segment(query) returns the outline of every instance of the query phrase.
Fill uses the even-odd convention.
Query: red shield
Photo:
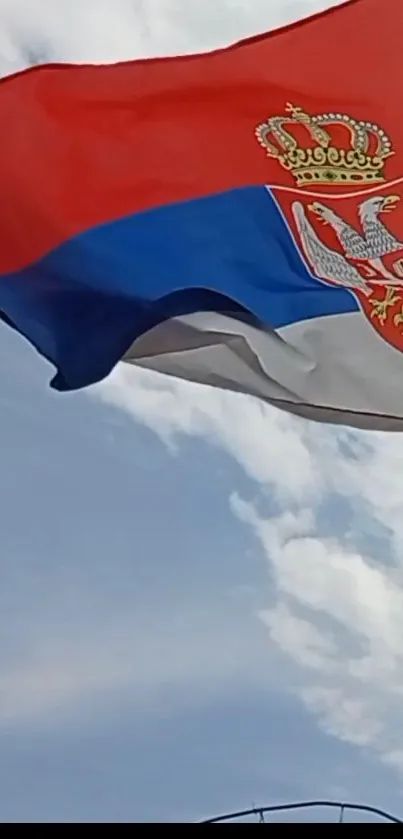
[[[359,301],[362,311],[379,335],[399,350],[403,351],[403,178],[379,186],[345,194],[334,194],[321,190],[314,191],[279,187],[275,188],[275,196],[290,227],[304,260],[312,274],[320,282],[349,289]]]

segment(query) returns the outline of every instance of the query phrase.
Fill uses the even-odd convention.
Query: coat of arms
[[[295,179],[296,188],[285,190],[281,203],[313,275],[320,281],[349,289],[358,299],[362,309],[381,335],[398,349],[403,351],[403,210],[399,203],[403,193],[403,177],[388,183],[385,177],[385,168],[394,151],[391,140],[376,123],[356,119],[341,113],[328,113],[311,116],[300,108],[287,104],[285,116],[271,118],[256,128],[256,137],[269,157],[276,159]],[[385,218],[388,213],[395,214],[389,227]]]

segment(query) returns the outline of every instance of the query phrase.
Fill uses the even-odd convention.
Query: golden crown
[[[385,160],[394,153],[390,139],[378,125],[369,122],[359,121],[340,113],[331,113],[311,116],[300,108],[287,103],[286,110],[287,116],[270,118],[256,128],[256,139],[266,150],[268,156],[277,159],[285,169],[293,174],[299,187],[318,185],[371,185],[384,181],[383,172]],[[332,126],[346,128],[350,147],[342,148],[332,144],[332,138],[327,129]],[[305,126],[311,139],[317,144],[313,147],[302,147],[292,132],[293,126]]]

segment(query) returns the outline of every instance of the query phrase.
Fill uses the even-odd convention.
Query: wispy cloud
[[[118,406],[153,429],[172,447],[180,434],[205,437],[237,459],[249,477],[262,484],[270,483],[274,484],[279,501],[305,493],[319,493],[321,475],[308,448],[304,443],[304,426],[296,424],[287,414],[271,410],[257,401],[183,382],[120,365],[106,381],[90,390],[104,401]],[[270,433],[266,433],[270,422]]]
[[[170,444],[181,434],[202,435],[235,458],[260,491],[256,506],[233,495],[230,504],[235,515],[254,532],[264,552],[273,585],[273,603],[259,615],[268,630],[270,639],[296,667],[295,678],[290,687],[317,718],[325,731],[347,742],[371,747],[387,762],[403,770],[403,741],[399,736],[403,682],[403,569],[401,554],[403,534],[403,491],[401,481],[403,441],[399,435],[360,433],[302,422],[249,399],[121,368],[93,392],[150,427]],[[266,506],[271,510],[267,516],[261,512]]]

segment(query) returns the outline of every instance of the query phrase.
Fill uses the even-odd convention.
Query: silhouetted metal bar
[[[221,815],[203,821],[200,823],[217,823],[244,817],[251,815],[258,815],[260,823],[264,823],[264,814],[269,813],[319,807],[336,808],[340,810],[340,823],[343,823],[343,815],[345,810],[349,810],[368,813],[378,816],[392,823],[403,824],[402,820],[387,812],[378,808],[367,805],[351,803],[317,800],[312,801],[299,802],[288,804],[274,805],[263,807],[256,807],[246,810],[229,813]]]

